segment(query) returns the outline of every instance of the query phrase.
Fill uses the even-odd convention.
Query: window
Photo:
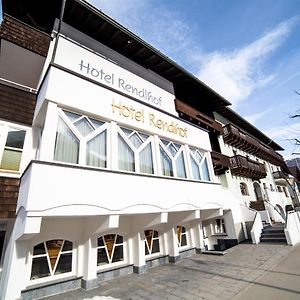
[[[2,153],[1,162],[0,168],[6,170],[15,171],[19,171],[21,160],[23,148],[26,132],[25,130],[21,130],[10,127],[4,126],[0,136],[6,140],[4,148]]]
[[[190,154],[192,169],[193,179],[198,180],[200,180],[211,181],[211,180],[208,167],[207,160],[204,156],[204,153],[201,151],[197,149],[190,149]]]
[[[145,237],[145,255],[148,255],[161,252],[160,251],[159,240],[159,236],[157,231],[153,230],[146,230],[144,231]]]
[[[246,196],[249,195],[248,189],[246,183],[241,182],[240,184],[240,188],[241,194]]]
[[[214,220],[213,229],[213,233],[217,235],[220,234],[226,234],[226,231],[225,222],[223,218],[218,218],[220,219],[216,219]]]
[[[273,191],[274,191],[273,185],[271,183],[270,185],[270,190]]]
[[[31,276],[31,280],[33,280],[45,277],[52,276],[73,271],[72,270],[72,257],[73,243],[69,241],[65,240],[50,240],[34,246],[33,250],[33,254]]]
[[[185,178],[187,178],[184,155],[183,153],[184,149],[184,146],[166,140],[160,139],[159,147],[160,151],[161,163],[162,171],[162,175],[167,176]]]
[[[88,165],[90,166],[106,168],[107,166],[107,123],[82,115],[60,110],[60,115],[57,128],[54,156],[54,160],[63,162]]]
[[[140,132],[125,128],[120,128],[118,132],[118,164],[120,170],[135,172],[145,173],[150,174],[154,174],[153,156],[152,149],[152,143],[153,137],[141,132]]]
[[[178,247],[188,246],[187,245],[187,235],[186,228],[182,226],[177,226],[177,233],[178,243]]]
[[[279,186],[277,186],[277,188],[278,192],[282,192],[282,188]]]
[[[98,266],[102,265],[115,263],[124,260],[123,245],[123,238],[121,235],[113,234],[108,234],[98,238],[97,253],[97,264]]]
[[[283,191],[286,197],[288,197],[289,196],[287,191],[286,187],[283,187]]]

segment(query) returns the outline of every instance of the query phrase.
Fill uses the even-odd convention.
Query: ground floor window
[[[187,245],[187,235],[186,228],[182,226],[177,226],[177,233],[178,243],[178,247],[182,247]]]
[[[226,234],[226,231],[225,222],[223,218],[219,218],[214,220],[213,229],[213,233],[216,234]]]
[[[72,257],[73,243],[69,241],[65,240],[49,240],[34,246],[33,251],[33,255],[31,275],[31,280],[37,279],[49,276],[52,276],[73,271],[72,270]]]
[[[148,255],[161,252],[160,251],[159,238],[158,232],[154,230],[146,230],[144,231],[145,237],[145,255]]]
[[[123,250],[124,245],[123,236],[115,234],[108,234],[98,238],[97,255],[97,264],[98,266],[108,264],[110,264],[124,260],[124,248]]]

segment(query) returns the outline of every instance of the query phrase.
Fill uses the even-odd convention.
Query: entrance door
[[[256,199],[258,201],[263,201],[263,196],[262,191],[260,185],[256,182],[254,182],[253,185],[255,193]]]

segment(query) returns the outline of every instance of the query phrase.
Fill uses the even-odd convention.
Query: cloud
[[[190,26],[189,22],[185,21],[179,12],[165,7],[163,4],[153,3],[153,1],[145,0],[142,1],[138,0],[90,0],[89,2],[96,7],[116,20],[150,44],[161,51],[164,54],[181,64],[184,62],[183,51],[191,47],[192,43],[190,32],[192,31],[192,27]]]
[[[271,112],[272,110],[272,108],[265,110],[261,112],[249,115],[248,116],[244,116],[245,119],[249,122],[253,124],[254,124],[260,119],[264,116]]]
[[[200,79],[206,83],[226,98],[236,107],[238,103],[250,96],[254,89],[263,87],[270,83],[275,78],[276,74],[263,74],[263,64],[270,56],[284,41],[298,18],[294,17],[278,25],[273,29],[265,34],[260,38],[244,47],[228,52],[216,51],[203,56],[197,55],[193,58],[198,60],[200,64],[200,69],[197,75]]]
[[[275,138],[284,141],[282,140],[287,140],[296,138],[300,139],[300,122],[290,125],[287,124],[282,126],[278,126],[265,130],[265,132],[270,138],[275,139]]]

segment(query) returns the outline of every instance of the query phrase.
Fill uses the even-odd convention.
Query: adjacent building
[[[134,272],[141,273],[153,266],[175,262],[192,253],[208,250],[223,250],[249,238],[255,214],[260,211],[265,222],[284,222],[286,205],[293,203],[285,181],[279,176],[285,169],[284,161],[276,151],[283,149],[229,108],[229,102],[167,57],[85,1],[80,0],[24,1],[3,0],[3,20],[0,31],[1,44],[0,65],[0,227],[0,248],[2,271],[0,290],[3,299],[32,299],[75,288],[92,289],[102,281]]]

